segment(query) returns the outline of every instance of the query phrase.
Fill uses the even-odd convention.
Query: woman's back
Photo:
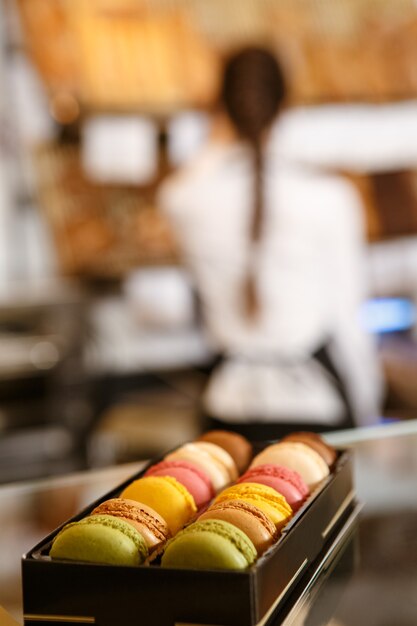
[[[363,297],[362,274],[363,231],[360,206],[352,187],[341,179],[278,160],[272,129],[285,103],[286,83],[280,64],[268,50],[249,47],[231,57],[225,66],[220,98],[229,134],[211,142],[188,168],[165,184],[160,201],[170,216],[186,259],[194,275],[202,303],[207,330],[215,347],[224,359],[211,376],[205,398],[206,409],[209,416],[230,422],[315,422],[319,426],[351,425],[353,414],[359,423],[374,416],[377,405],[378,381],[376,362],[367,339],[358,322],[359,305]]]
[[[280,358],[294,358],[298,355],[309,354],[328,339],[336,319],[338,294],[345,289],[354,290],[360,298],[362,275],[352,277],[348,284],[338,273],[340,239],[347,240],[349,249],[344,246],[342,262],[352,263],[352,274],[356,264],[355,257],[362,255],[362,245],[359,203],[352,188],[342,179],[280,162],[268,150],[264,175],[266,207],[261,242],[258,247],[248,247],[248,231],[250,226],[252,175],[250,158],[244,146],[214,144],[207,148],[199,159],[167,185],[162,196],[162,203],[175,224],[185,256],[197,278],[206,321],[211,337],[218,350],[254,357],[273,356]],[[259,313],[256,323],[245,316],[242,287],[249,263],[253,264],[259,299]]]

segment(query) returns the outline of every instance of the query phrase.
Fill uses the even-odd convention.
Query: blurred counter
[[[353,626],[365,623],[369,626],[393,625],[406,626],[417,623],[417,604],[415,594],[417,586],[417,542],[415,529],[417,524],[417,420],[404,423],[327,435],[328,440],[338,445],[352,447],[354,451],[356,488],[358,497],[364,504],[358,526],[346,547],[330,571],[325,571],[304,597],[303,602],[296,602],[284,624],[306,625]],[[0,604],[22,624],[20,576],[20,556],[65,519],[127,478],[140,468],[140,462],[102,470],[85,472],[47,480],[2,487],[0,491],[0,545],[2,557],[0,568]],[[269,626],[278,626],[272,619]]]

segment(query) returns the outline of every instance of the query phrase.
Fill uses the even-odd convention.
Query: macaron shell
[[[296,442],[283,441],[278,443],[270,445],[255,457],[251,464],[251,468],[270,463],[287,467],[298,472],[311,491],[315,489],[329,474],[329,467],[318,453],[305,444]]]
[[[171,535],[166,521],[152,508],[136,501],[122,498],[115,498],[106,501],[97,506],[91,513],[92,516],[101,514],[112,515],[118,518],[123,519],[136,528],[144,538],[149,550],[153,550],[166,542]]]
[[[268,464],[254,467],[250,469],[240,478],[238,482],[253,482],[266,485],[273,488],[284,496],[291,508],[295,511],[301,506],[305,499],[309,494],[309,489],[298,473],[282,466]]]
[[[218,503],[213,505],[199,517],[199,520],[215,519],[225,521],[234,525],[247,535],[252,541],[259,556],[265,552],[275,541],[278,535],[275,525],[263,511],[247,502],[238,500],[234,500]]]
[[[198,441],[194,444],[200,449],[204,450],[217,461],[225,467],[229,474],[229,482],[235,481],[238,477],[238,473],[236,465],[233,459],[229,453],[225,450],[219,446],[213,443],[204,441]]]
[[[333,447],[329,445],[316,433],[300,431],[292,433],[284,437],[282,441],[292,441],[304,443],[309,446],[319,454],[327,464],[331,468],[337,459],[337,451]]]
[[[253,449],[251,443],[244,437],[240,434],[224,430],[211,430],[201,435],[198,440],[203,441],[207,441],[215,444],[227,451],[234,460],[239,474],[242,474],[248,466],[251,460],[253,453]]]
[[[230,482],[230,478],[228,470],[205,450],[201,449],[194,443],[187,443],[182,446],[165,457],[165,460],[185,460],[192,463],[208,474],[215,490],[217,492],[225,487]]]
[[[269,476],[282,479],[294,486],[303,496],[308,496],[310,492],[308,487],[298,472],[282,465],[268,464],[260,465],[251,468],[238,480],[243,483],[243,479],[258,475]]]
[[[268,502],[264,500],[258,496],[252,496],[248,495],[246,496],[242,496],[242,500],[243,500],[257,507],[263,511],[275,525],[278,530],[282,528],[288,521],[286,516],[282,512],[278,510]]]
[[[145,541],[141,535],[128,523],[110,516],[101,516],[97,515],[65,526],[56,537],[49,552],[52,558],[116,565],[137,566],[141,564],[147,556],[148,552]]]
[[[184,460],[163,461],[150,467],[145,474],[145,476],[170,476],[174,478],[184,486],[192,495],[198,508],[205,504],[213,498],[215,494],[212,483],[208,475],[195,465]]]
[[[241,482],[258,483],[272,488],[279,493],[284,496],[294,512],[300,508],[305,499],[296,488],[287,482],[281,479],[272,477],[267,475],[265,476],[259,475],[252,478],[243,479]]]
[[[137,522],[133,520],[126,520],[126,518],[120,518],[124,519],[134,526],[143,537],[150,552],[164,545],[165,543],[171,535],[171,532],[163,539],[157,537],[151,529],[143,523]]]
[[[255,483],[239,483],[228,488],[221,492],[216,498],[214,502],[222,502],[230,500],[242,500],[250,503],[262,510],[276,526],[280,530],[288,521],[292,515],[292,510],[283,496],[270,487]]]
[[[220,520],[206,520],[189,525],[168,543],[161,562],[162,567],[209,569],[244,570],[256,560],[256,550],[249,538],[236,527]]]
[[[147,505],[159,513],[166,522],[171,533],[173,535],[185,525],[190,520],[197,510],[194,500],[189,492],[176,479],[171,477],[148,476],[139,479],[128,485],[122,493],[121,497],[138,501]]]

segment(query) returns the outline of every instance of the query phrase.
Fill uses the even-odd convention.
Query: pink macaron
[[[174,478],[184,486],[192,495],[198,508],[210,501],[214,497],[215,493],[213,485],[210,479],[200,468],[185,460],[168,460],[153,465],[146,471],[145,476],[170,476]]]
[[[291,508],[295,511],[300,507],[309,494],[309,489],[299,474],[295,471],[285,467],[272,464],[263,464],[249,469],[246,473],[242,475],[238,482],[253,482],[262,484],[271,487],[284,496]]]

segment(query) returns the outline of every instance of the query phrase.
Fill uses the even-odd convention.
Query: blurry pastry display
[[[121,187],[95,184],[88,179],[82,170],[78,145],[51,144],[39,147],[34,156],[36,182],[39,204],[52,233],[62,271],[66,274],[95,278],[119,278],[132,268],[142,264],[175,263],[177,259],[176,246],[170,230],[163,217],[153,204],[151,195],[133,187]]]
[[[394,3],[383,0],[340,0],[333,2],[304,2],[294,7],[286,0],[282,0],[269,7],[270,37],[286,60],[294,102],[384,101],[415,96],[417,92],[415,61],[417,53],[417,8],[410,0],[400,0]]]
[[[179,259],[177,246],[168,223],[155,204],[152,192],[145,192],[139,188],[95,184],[86,178],[81,166],[79,148],[73,145],[52,145],[41,146],[36,152],[34,161],[39,204],[53,235],[62,271],[67,274],[95,278],[119,278],[138,265],[159,265],[167,263],[177,263]],[[363,204],[368,240],[378,241],[417,232],[417,171],[397,171],[371,174],[344,173],[357,188]]]
[[[15,0],[20,16],[25,46],[42,79],[49,98],[51,114],[60,125],[77,123],[81,126],[90,114],[140,115],[168,129],[171,118],[182,110],[210,110],[217,96],[220,64],[224,55],[238,45],[248,41],[264,40],[276,48],[288,73],[291,98],[289,104],[330,102],[381,101],[417,97],[417,6],[413,0],[264,0],[141,0]],[[159,143],[159,173],[150,184],[101,184],[88,178],[81,165],[79,146],[55,143],[38,147],[35,158],[35,175],[39,204],[52,231],[63,273],[82,276],[118,278],[137,265],[177,262],[177,247],[167,222],[154,203],[156,186],[170,166]],[[348,174],[359,190],[363,202],[369,241],[375,241],[417,231],[416,175],[410,171],[374,175]]]
[[[50,92],[62,91],[77,92],[77,76],[78,64],[76,54],[76,47],[69,24],[69,14],[67,10],[67,3],[63,0],[46,1],[42,0],[16,0],[19,12],[26,48]]]
[[[359,175],[353,174],[347,176],[357,188],[363,204],[368,240],[373,241],[385,240],[417,233],[417,171],[405,170],[399,170]]]
[[[176,257],[176,247],[168,224],[156,207],[149,206],[137,212],[134,219],[134,224],[132,234],[132,238],[135,242],[142,257],[143,261],[147,260],[150,262],[165,258],[169,260]]]
[[[417,232],[417,171],[394,171],[375,174],[371,175],[371,182],[373,190],[375,205],[376,203],[380,224],[380,237],[383,238],[406,236]]]
[[[208,42],[180,1],[178,7],[137,0],[17,0],[26,46],[51,96],[59,92],[70,92],[88,109],[123,110],[136,109],[167,112],[185,106],[205,106],[209,104],[217,87],[219,55]]]
[[[72,97],[89,110],[146,111],[163,114],[186,107],[208,107],[216,97],[221,59],[230,49],[248,41],[265,40],[276,47],[288,69],[293,102],[310,102],[362,100],[385,100],[415,96],[417,92],[417,75],[415,60],[417,52],[417,8],[413,0],[306,0],[296,3],[292,0],[212,0],[208,2],[184,0],[17,0],[26,45],[52,99],[51,109],[56,107],[53,100]]]
[[[185,12],[175,11],[160,11],[136,4],[132,7],[123,8],[123,2],[107,8],[99,8],[95,2],[84,3],[76,2],[77,10],[72,11],[72,21],[78,45],[80,68],[80,86],[81,98],[87,105],[99,107],[123,107],[136,104],[155,110],[182,106],[190,102],[197,106],[207,104],[211,96],[217,75],[216,57],[193,27]]]

